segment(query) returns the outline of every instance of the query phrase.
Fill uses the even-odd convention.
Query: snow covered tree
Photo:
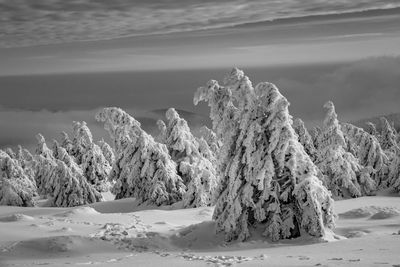
[[[352,151],[352,154],[358,158],[360,164],[366,168],[370,167],[370,175],[377,185],[382,185],[385,187],[386,179],[387,181],[389,159],[382,149],[378,140],[375,136],[370,134],[363,129],[348,123],[341,123],[341,129],[347,142],[348,152]]]
[[[187,123],[184,119],[179,116],[175,109],[171,108],[166,111],[166,117],[169,124],[165,127],[164,123],[158,122],[161,133],[160,138],[163,138],[162,143],[166,144],[170,155],[177,164],[177,169],[178,173],[182,178],[187,188],[187,191],[183,198],[184,207],[194,207],[207,206],[215,204],[216,196],[216,191],[218,184],[218,179],[215,166],[210,159],[214,155],[209,151],[205,151],[208,145],[202,142],[203,154],[200,150],[200,145],[197,139],[193,136]]]
[[[63,131],[62,133],[61,131],[61,137],[62,135],[61,142],[61,146],[69,153],[67,154],[73,155],[73,147],[74,147],[72,142],[69,137],[67,133]]]
[[[221,146],[221,144],[216,134],[212,130],[205,126],[202,126],[199,131],[201,139],[202,138],[203,138],[215,156],[218,152]]]
[[[5,151],[5,152],[11,157],[9,158],[16,159],[16,153],[10,148],[6,148]]]
[[[92,134],[85,121],[81,122],[73,121],[73,139],[70,143],[68,137],[64,132],[63,137],[63,147],[68,153],[68,148],[71,152],[68,154],[72,155],[77,163],[81,167],[84,176],[90,184],[94,185],[96,189],[102,192],[109,189],[108,177],[111,170],[111,166],[109,162],[105,157],[101,148],[93,142]]]
[[[16,158],[27,176],[31,181],[35,183],[35,171],[34,173],[35,160],[32,154],[26,149],[19,145],[16,154]]]
[[[317,148],[318,143],[317,140],[318,140],[318,136],[321,135],[322,131],[322,129],[321,128],[316,126],[311,129],[310,134],[312,138],[313,143],[315,148],[318,150],[318,146]]]
[[[63,162],[64,162],[67,167],[71,169],[72,172],[82,176],[83,175],[83,171],[80,166],[76,163],[74,158],[70,155],[68,154],[67,150],[63,147],[55,140],[53,140],[53,155],[56,160],[56,164],[58,159],[59,160]]]
[[[56,183],[54,174],[54,170],[56,166],[56,160],[53,155],[53,151],[49,149],[45,141],[45,138],[39,133],[36,137],[38,142],[35,153],[34,160],[35,163],[34,166],[35,179],[38,190],[39,195],[44,196],[51,195],[54,190],[55,183]]]
[[[316,163],[322,172],[327,178],[326,185],[335,197],[342,197],[346,198],[351,197],[358,197],[370,194],[375,190],[375,183],[369,175],[369,170],[359,164],[359,160],[350,153],[345,151],[346,144],[344,135],[339,124],[333,103],[329,101],[323,106],[327,111],[323,124],[322,132],[318,137],[318,154]]]
[[[89,184],[85,178],[85,177],[78,173],[73,171],[73,169],[68,167],[63,161],[57,159],[57,166],[55,169],[54,175],[57,180],[55,184],[54,191],[52,194],[51,205],[58,207],[70,207],[84,205],[93,203],[101,201],[102,197],[100,193],[95,189],[93,185]]]
[[[92,134],[85,121],[81,122],[75,121],[73,123],[73,131],[72,150],[72,154],[75,158],[76,159],[78,164],[81,164],[83,156],[87,151],[91,149],[93,143],[93,139]]]
[[[12,158],[4,151],[0,150],[0,205],[21,206],[29,207],[36,205],[33,198],[37,193],[36,186],[32,180],[27,177],[23,169],[19,164],[18,160]]]
[[[289,102],[283,97],[275,86],[269,83],[260,83],[254,89],[248,77],[240,70],[235,69],[226,77],[222,86],[213,80],[209,81],[206,87],[199,88],[195,94],[194,103],[201,101],[207,101],[210,108],[210,115],[215,133],[222,143],[218,158],[223,190],[217,202],[213,217],[216,221],[217,232],[224,232],[227,240],[246,240],[250,235],[250,228],[265,229],[264,235],[274,240],[297,237],[305,233],[315,237],[323,237],[328,229],[334,227],[333,201],[328,191],[317,176],[317,169],[298,141],[292,126],[291,117],[288,111]]]
[[[60,145],[55,139],[53,142],[53,155],[49,156],[48,150],[47,146],[43,145],[44,141],[43,137],[37,139],[39,139],[41,150],[47,152],[35,156],[36,158],[36,180],[39,192],[42,196],[50,197],[50,205],[58,207],[69,207],[88,204],[100,201],[102,200],[102,196],[93,185],[88,182],[82,170],[73,157],[69,155],[65,148]],[[43,154],[48,156],[46,158]]]
[[[367,126],[367,132],[372,135],[379,139],[378,130],[377,132],[376,125],[371,122],[367,122],[366,124]]]
[[[105,128],[109,133],[113,143],[116,154],[116,159],[111,172],[110,177],[117,181],[112,190],[116,195],[116,199],[131,197],[136,197],[141,203],[145,203],[160,205],[168,205],[182,200],[186,188],[181,178],[177,175],[175,162],[171,158],[165,145],[157,142],[141,128],[140,123],[124,111],[118,108],[105,108],[96,115],[97,120],[105,123]]]
[[[389,165],[388,183],[388,187],[393,189],[399,193],[400,193],[400,150],[399,146],[394,146],[394,150],[393,152],[391,161]]]
[[[293,122],[293,127],[295,131],[298,136],[298,141],[299,139],[300,144],[302,144],[304,148],[306,153],[309,155],[313,162],[315,162],[316,158],[316,154],[317,152],[313,141],[311,136],[306,128],[304,123],[300,118],[296,118]]]
[[[44,158],[53,159],[53,153],[51,149],[49,149],[46,143],[45,139],[42,134],[37,134],[36,137],[38,142],[35,153],[36,155],[40,155],[44,157]]]
[[[115,160],[114,152],[113,151],[110,145],[107,143],[106,143],[103,139],[98,142],[99,144],[99,146],[102,151],[102,153],[107,161],[108,161],[109,165],[112,166]]]
[[[381,125],[380,142],[382,149],[389,151],[396,151],[397,149],[396,135],[394,130],[390,124],[385,117],[380,117]]]
[[[90,183],[94,185],[96,189],[102,192],[108,191],[110,186],[108,182],[108,177],[112,168],[109,163],[104,156],[99,146],[93,143],[91,148],[89,149],[83,154],[81,167],[84,175],[88,181]]]

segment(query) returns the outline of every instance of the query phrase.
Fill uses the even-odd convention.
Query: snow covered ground
[[[179,209],[179,207],[164,207],[163,210],[146,207],[137,208],[134,199],[126,199],[96,203],[90,206],[73,208],[52,208],[42,207],[28,208],[0,206],[0,266],[35,266],[39,265],[58,266],[234,266],[400,266],[400,197],[386,194],[377,196],[335,201],[335,210],[339,217],[335,232],[337,240],[329,242],[319,242],[306,238],[282,241],[274,243],[266,241],[259,237],[255,237],[244,243],[224,244],[222,236],[214,234],[212,218],[213,208]]]

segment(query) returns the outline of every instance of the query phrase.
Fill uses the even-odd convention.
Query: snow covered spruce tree
[[[72,150],[72,154],[76,159],[78,164],[81,164],[82,162],[83,155],[90,149],[93,142],[93,139],[92,134],[86,123],[87,122],[81,121],[83,122],[74,121],[72,126],[73,128]]]
[[[11,158],[17,160],[19,165],[21,166],[25,174],[31,181],[35,183],[34,176],[34,159],[31,153],[20,145],[18,145],[17,150],[15,153],[11,148],[7,148],[5,151],[10,157]]]
[[[221,146],[221,144],[214,131],[205,126],[202,126],[199,131],[200,135],[200,138],[203,138],[215,156],[218,152]]]
[[[327,230],[334,227],[333,201],[328,191],[317,176],[317,169],[298,141],[295,133],[291,125],[291,117],[288,111],[289,102],[283,97],[275,86],[269,83],[260,83],[254,89],[248,77],[240,70],[235,69],[226,77],[222,86],[213,80],[209,81],[206,87],[199,88],[195,95],[194,102],[207,101],[211,109],[210,116],[213,123],[213,129],[222,142],[222,147],[218,157],[223,190],[217,202],[213,217],[216,221],[217,232],[224,232],[227,240],[246,240],[250,235],[251,229],[264,229],[264,235],[273,240],[296,237],[306,233],[315,237],[324,237]]]
[[[218,184],[218,179],[216,173],[216,167],[212,163],[211,158],[213,155],[210,151],[206,152],[208,144],[202,143],[202,151],[200,151],[200,145],[197,139],[193,136],[187,123],[184,119],[179,116],[175,109],[171,108],[167,110],[166,115],[168,125],[164,126],[162,122],[158,122],[161,131],[160,138],[164,138],[162,141],[167,147],[172,158],[177,164],[177,172],[182,178],[187,188],[187,191],[183,198],[184,207],[194,207],[207,206],[215,204],[216,196],[216,191]]]
[[[379,140],[379,137],[378,132],[376,128],[376,125],[375,124],[371,122],[367,122],[366,125],[367,125],[367,129],[366,131],[370,134],[374,136]]]
[[[317,154],[316,148],[315,148],[313,140],[306,127],[304,123],[300,118],[296,118],[293,122],[293,127],[295,131],[298,136],[298,141],[299,139],[300,144],[302,144],[304,148],[306,153],[309,155],[313,162],[315,162]]]
[[[109,189],[108,177],[111,170],[111,166],[109,162],[103,154],[102,149],[98,145],[93,142],[92,134],[85,121],[79,122],[73,121],[73,128],[72,154],[82,169],[84,175],[88,181],[90,183],[95,186],[96,189],[102,192]]]
[[[54,175],[55,169],[57,165],[56,160],[53,155],[53,151],[49,149],[45,141],[45,138],[40,134],[36,135],[38,143],[36,149],[34,158],[35,162],[34,169],[36,185],[37,185],[39,195],[45,197],[51,195],[54,191],[55,186],[57,181],[56,180],[56,176]]]
[[[61,132],[61,146],[69,153],[67,154],[73,155],[73,147],[74,147],[72,142],[69,137],[69,136],[65,131]]]
[[[391,151],[395,154],[397,143],[397,138],[394,130],[388,121],[385,117],[381,117],[380,119],[381,125],[381,131],[379,136],[380,138],[379,140],[381,145],[383,149],[389,152]]]
[[[346,143],[344,135],[339,124],[333,103],[329,101],[323,106],[327,111],[323,124],[322,131],[317,140],[318,154],[316,163],[326,178],[325,184],[335,197],[341,197],[345,198],[354,197],[358,197],[370,194],[375,190],[375,183],[371,178],[369,174],[370,170],[360,165],[359,160],[349,152],[345,151]]]
[[[82,176],[83,175],[83,171],[80,167],[75,161],[75,158],[68,154],[67,150],[63,147],[55,140],[53,140],[53,154],[56,161],[57,163],[57,160],[64,162],[67,167],[71,169],[72,172]]]
[[[388,187],[393,189],[397,192],[400,193],[400,150],[399,146],[395,146],[392,148],[391,161],[389,164],[388,183],[387,181]]]
[[[182,200],[186,188],[181,178],[177,175],[175,162],[171,158],[165,145],[157,142],[141,128],[140,123],[120,108],[105,108],[96,115],[97,120],[105,123],[105,128],[109,133],[114,145],[114,149],[116,153],[116,158],[110,176],[117,181],[112,190],[116,195],[116,199],[131,197],[136,197],[141,203],[145,203],[159,205],[168,205]]]
[[[388,158],[382,149],[376,137],[370,134],[363,129],[348,123],[341,123],[341,129],[343,133],[348,147],[346,150],[350,152],[351,151],[354,156],[358,158],[360,164],[366,168],[370,168],[369,173],[372,179],[375,181],[376,185],[385,187],[388,173],[388,166],[389,160]]]
[[[36,205],[33,198],[37,193],[36,184],[27,176],[17,160],[10,157],[9,154],[1,150],[0,151],[0,205],[21,206],[28,207]]]
[[[102,200],[102,196],[93,185],[88,182],[82,170],[75,160],[57,141],[53,141],[53,152],[46,145],[43,135],[37,135],[38,143],[36,151],[38,153],[35,157],[35,176],[40,195],[50,198],[50,205],[60,207],[68,207],[94,203]]]
[[[45,139],[42,134],[41,135],[40,133],[36,135],[37,142],[38,141],[35,152],[36,155],[40,155],[44,157],[45,158],[54,159],[53,155],[53,151],[50,149],[48,147],[46,143]]]
[[[56,160],[57,165],[53,172],[54,178],[57,182],[55,183],[54,190],[52,197],[50,202],[51,206],[60,207],[70,207],[84,205],[102,201],[102,197],[100,193],[96,190],[94,186],[89,183],[88,182],[83,175],[72,168],[68,167],[66,163],[60,160]],[[64,148],[60,148],[65,151],[66,156],[69,157],[67,153]]]

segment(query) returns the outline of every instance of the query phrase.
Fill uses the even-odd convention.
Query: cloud
[[[291,108],[295,114],[306,119],[310,122],[322,121],[324,114],[322,106],[326,101],[330,100],[334,102],[340,119],[349,121],[382,114],[387,114],[400,111],[400,57],[374,57],[350,63],[340,64],[333,66],[322,68],[318,65],[299,72],[297,74],[288,74],[288,76],[273,77],[275,83],[286,93],[289,100],[292,104]]]
[[[103,138],[108,142],[110,142],[108,134],[104,129],[102,124],[95,121],[94,116],[99,109],[89,110],[81,110],[52,112],[47,110],[33,111],[14,109],[7,109],[0,106],[0,127],[3,131],[0,131],[0,148],[11,147],[15,147],[21,145],[33,151],[36,144],[36,134],[41,133],[46,139],[49,146],[53,139],[59,139],[62,131],[67,132],[71,137],[73,121],[86,121],[93,135],[95,141],[99,140]],[[147,111],[134,109],[126,109],[124,110],[136,119],[141,122],[142,128],[150,134],[155,135],[159,134],[156,122],[159,118],[165,120],[165,113],[166,109],[160,109],[151,111]],[[209,124],[208,118],[188,111],[178,110],[182,117],[187,119],[192,129],[196,129],[205,124]]]
[[[2,129],[0,132],[0,147],[10,146],[13,147],[20,144],[29,148],[29,149],[33,149],[36,143],[35,135],[39,133],[43,134],[50,145],[52,139],[59,139],[61,130],[71,134],[71,129],[72,121],[80,121],[85,120],[88,124],[93,134],[97,139],[101,137],[105,136],[105,132],[99,124],[94,121],[95,110],[85,111],[51,112],[46,110],[36,111],[32,111],[12,109],[6,109],[2,108],[0,111],[0,128]]]
[[[29,85],[29,90],[18,90],[18,86],[2,90],[1,103],[6,106],[0,108],[0,147],[20,144],[32,148],[36,145],[35,135],[41,132],[49,142],[54,138],[59,138],[61,131],[70,132],[72,121],[86,120],[96,140],[109,137],[102,125],[94,121],[95,113],[100,106],[119,106],[141,122],[144,129],[152,134],[157,134],[156,120],[165,118],[165,107],[176,107],[183,118],[187,119],[192,129],[209,124],[207,104],[203,103],[193,107],[192,100],[195,89],[204,84],[210,79],[220,80],[230,69],[204,71],[152,73],[132,74],[128,73],[123,75],[117,74],[88,76],[87,81],[96,80],[95,84],[83,81],[74,76],[68,76],[64,79],[56,78],[52,83],[46,77],[39,77],[37,82],[31,79],[22,82],[21,89]],[[376,57],[349,63],[304,65],[284,67],[253,68],[243,69],[255,85],[261,81],[274,82],[291,103],[290,111],[293,116],[302,118],[309,126],[321,123],[324,116],[323,104],[329,100],[334,101],[340,121],[354,121],[380,115],[400,112],[400,57]],[[50,83],[47,89],[42,88],[45,83]],[[132,77],[126,80],[125,76]],[[21,77],[15,78],[20,81]]]

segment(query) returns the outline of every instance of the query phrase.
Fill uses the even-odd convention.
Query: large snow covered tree
[[[194,103],[201,101],[207,101],[211,110],[210,115],[213,125],[213,129],[222,143],[218,158],[223,190],[217,202],[213,217],[216,221],[217,232],[224,232],[227,240],[246,240],[250,235],[250,230],[264,228],[264,235],[273,240],[296,237],[306,233],[315,237],[324,237],[327,231],[334,226],[333,201],[328,191],[317,176],[318,170],[297,139],[288,110],[289,103],[286,99],[273,84],[262,82],[254,88],[246,75],[240,70],[234,69],[225,79],[222,86],[215,80],[209,81],[206,87],[199,88],[195,94]]]
[[[116,158],[110,175],[112,179],[116,180],[113,190],[117,199],[129,197],[135,197],[142,203],[161,205],[168,205],[182,200],[186,188],[181,178],[177,175],[175,162],[171,158],[165,145],[157,142],[141,128],[140,123],[124,111],[118,108],[105,108],[96,115],[97,120],[105,123],[105,128],[109,133],[113,143],[116,154]]]
[[[326,177],[326,185],[335,197],[341,197],[345,198],[354,197],[358,197],[370,194],[375,190],[375,183],[371,178],[369,174],[370,170],[360,164],[358,159],[353,156],[350,152],[345,151],[346,143],[344,135],[341,129],[333,103],[329,101],[323,106],[327,111],[323,124],[322,131],[317,140],[318,154],[316,163],[322,172]]]
[[[80,167],[75,161],[75,160],[72,156],[68,154],[67,150],[58,143],[58,141],[54,140],[53,141],[53,155],[55,159],[64,162],[67,167],[71,169],[72,172],[78,174],[82,176],[83,175],[83,171]]]
[[[91,149],[93,143],[93,139],[92,134],[85,121],[79,122],[74,120],[73,125],[73,129],[72,150],[72,154],[76,159],[78,164],[81,164],[83,156],[87,151]]]
[[[93,203],[101,201],[102,197],[100,193],[86,180],[84,176],[70,168],[61,160],[57,160],[57,166],[54,173],[56,181],[54,191],[50,202],[51,206],[62,207],[70,207],[84,205]]]
[[[298,141],[299,139],[300,144],[302,144],[307,154],[309,155],[313,162],[315,162],[317,153],[313,140],[306,127],[304,123],[300,118],[297,118],[293,120],[293,127],[295,131],[298,136]]]
[[[35,203],[33,198],[36,194],[36,186],[34,182],[26,175],[23,169],[20,165],[17,159],[13,159],[4,151],[0,150],[0,205],[21,206],[34,206]]]
[[[21,166],[26,176],[33,182],[35,182],[34,175],[34,159],[31,153],[20,145],[18,145],[15,153],[11,148],[7,148],[5,151],[10,157],[11,158],[17,160],[19,165]]]
[[[167,125],[165,126],[163,122],[158,122],[159,127],[161,132],[160,137],[162,143],[166,144],[170,155],[177,164],[177,173],[182,177],[183,181],[187,187],[187,191],[183,199],[184,207],[194,207],[207,206],[215,204],[216,196],[216,191],[218,184],[218,180],[216,172],[216,167],[212,162],[211,158],[213,155],[211,151],[206,152],[208,144],[202,142],[202,151],[200,151],[200,145],[197,139],[193,136],[187,123],[184,119],[179,116],[175,109],[171,108],[166,111]]]
[[[51,195],[54,190],[55,182],[56,184],[54,172],[57,165],[56,160],[53,155],[53,150],[49,149],[47,145],[44,137],[39,133],[36,137],[38,142],[35,153],[34,160],[35,163],[34,166],[35,179],[38,190],[39,195],[44,196]]]
[[[394,146],[392,149],[391,161],[389,165],[388,183],[388,187],[391,188],[400,193],[400,150],[399,146]]]
[[[45,197],[52,196],[57,182],[57,177],[55,173],[56,171],[57,164],[55,159],[46,158],[42,155],[35,155],[35,179],[39,195]]]
[[[370,175],[377,185],[385,187],[387,182],[388,168],[389,159],[382,149],[378,140],[375,136],[370,134],[363,129],[348,123],[341,123],[341,129],[347,142],[347,151],[351,153],[358,158],[360,164],[366,168],[370,168]]]
[[[395,152],[398,145],[396,139],[397,141],[397,138],[394,130],[388,121],[385,117],[381,117],[380,119],[381,125],[381,132],[379,136],[381,140],[379,140],[383,150]]]
[[[73,139],[70,146],[68,141],[68,137],[64,135],[63,143],[66,150],[70,149],[72,155],[75,159],[77,163],[82,169],[84,175],[90,184],[94,185],[97,190],[102,191],[107,191],[109,187],[108,179],[111,169],[110,162],[105,157],[101,148],[93,142],[92,134],[85,121],[81,122],[73,121]]]
[[[93,143],[91,148],[89,149],[83,154],[81,167],[85,176],[89,183],[93,184],[98,191],[103,192],[110,190],[109,189],[108,177],[112,168],[110,164],[104,156],[100,147]]]

